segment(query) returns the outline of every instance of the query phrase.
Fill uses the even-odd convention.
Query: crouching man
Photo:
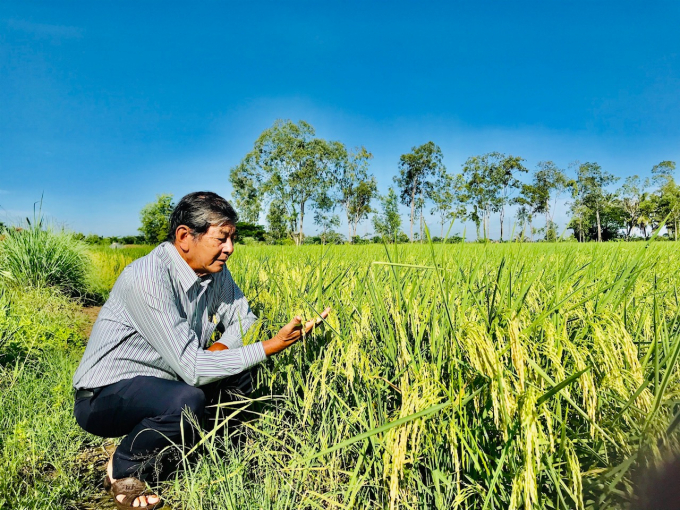
[[[160,473],[169,474],[176,466],[176,460],[165,454],[173,443],[188,445],[198,440],[190,422],[200,422],[207,406],[228,400],[232,393],[248,394],[251,390],[250,368],[291,345],[301,337],[303,327],[308,331],[329,313],[329,309],[303,326],[301,317],[295,317],[271,339],[244,346],[242,336],[256,320],[244,296],[225,266],[234,249],[234,239],[237,216],[229,202],[212,192],[194,192],[182,198],[171,215],[168,239],[147,255],[131,263],[120,275],[94,326],[83,357],[73,379],[76,396],[74,412],[78,424],[88,432],[101,437],[124,437],[109,462],[105,483],[118,508],[157,508],[162,504],[159,497],[146,491],[146,482],[154,481]],[[224,329],[221,340],[207,347],[216,326]],[[187,420],[186,410],[193,414],[193,420]]]

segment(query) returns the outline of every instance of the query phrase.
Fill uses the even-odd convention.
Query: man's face
[[[189,246],[187,261],[192,269],[199,275],[215,273],[222,271],[228,258],[234,251],[234,237],[236,233],[236,229],[234,225],[229,224],[222,226],[210,226],[207,232],[194,240],[190,240],[188,244]]]

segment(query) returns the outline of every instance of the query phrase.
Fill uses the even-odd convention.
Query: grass
[[[259,366],[252,410],[258,415],[236,431],[228,428],[206,435],[202,454],[196,464],[187,464],[185,474],[164,486],[163,493],[176,507],[197,509],[380,508],[618,508],[635,498],[634,473],[658,462],[666,451],[678,452],[676,404],[680,401],[677,276],[680,254],[668,243],[621,243],[600,245],[552,244],[497,245],[465,244],[442,246],[238,247],[228,266],[261,320],[248,335],[248,341],[264,340],[297,313],[311,318],[327,304],[334,308],[328,322],[293,348]],[[8,445],[0,495],[13,504],[35,491],[49,496],[34,496],[25,507],[57,508],[86,491],[86,487],[68,481],[68,458],[90,438],[79,432],[71,416],[68,383],[81,348],[68,331],[78,330],[67,312],[57,309],[35,314],[57,347],[47,350],[19,349],[3,367],[2,411],[0,441]],[[102,290],[111,285],[124,265],[136,255],[99,248],[90,252]],[[21,321],[31,321],[30,303],[41,300],[27,298],[0,327],[4,337],[31,346],[33,327],[12,333]],[[31,460],[31,451],[49,452],[66,476],[53,492],[43,475],[29,476],[21,473],[49,473],[44,460]],[[37,439],[23,440],[22,431],[34,429]],[[0,349],[7,355],[8,341]]]
[[[61,294],[44,288],[18,291],[4,290],[0,293],[0,331],[2,338],[0,355],[0,508],[14,509],[33,508],[64,508],[69,501],[78,499],[83,490],[83,476],[75,460],[77,452],[92,439],[76,426],[72,414],[71,378],[82,348],[82,339],[79,331],[81,323],[78,305]]]
[[[85,250],[85,245],[68,232],[55,230],[50,226],[44,226],[42,219],[38,218],[32,223],[27,222],[24,229],[9,228],[1,232],[3,239],[0,245],[0,276],[10,284],[18,286],[53,287],[71,296],[81,296],[87,293],[89,265]]]

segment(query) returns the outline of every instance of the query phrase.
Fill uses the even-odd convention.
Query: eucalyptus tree
[[[465,182],[465,188],[466,200],[470,203],[471,207],[468,213],[468,218],[475,223],[477,238],[480,238],[480,223],[482,226],[484,240],[488,239],[488,219],[490,215],[494,201],[495,195],[491,185],[491,165],[489,161],[489,154],[475,156],[469,157],[463,165],[463,174]]]
[[[387,194],[380,199],[382,211],[380,213],[373,216],[373,222],[376,232],[386,238],[392,240],[396,239],[401,229],[401,217],[398,210],[398,198],[394,189],[390,187]]]
[[[498,153],[492,153],[494,157],[489,160],[494,160],[491,169],[491,180],[490,185],[495,196],[492,202],[492,207],[494,211],[499,213],[500,221],[500,240],[503,241],[505,206],[510,204],[516,190],[520,189],[521,183],[517,177],[517,173],[525,173],[528,171],[523,165],[524,158],[508,155]]]
[[[338,172],[337,186],[339,196],[338,201],[346,212],[349,234],[348,238],[350,243],[356,235],[358,224],[366,218],[372,212],[371,201],[378,196],[376,178],[368,173],[368,164],[373,155],[363,146],[352,151],[347,151],[346,156]]]
[[[269,204],[266,219],[268,228],[266,237],[269,243],[276,243],[288,237],[288,227],[289,221],[287,217],[287,210],[285,204],[277,200],[272,200]]]
[[[518,172],[528,172],[522,163],[523,158],[496,152],[491,152],[486,154],[469,157],[463,165],[463,174],[465,181],[466,196],[473,206],[469,218],[476,222],[479,238],[479,222],[481,221],[483,228],[484,239],[488,239],[489,227],[490,212],[498,212],[500,216],[501,231],[499,237],[503,240],[503,230],[505,206],[511,203],[514,192],[521,187],[521,183],[516,176]]]
[[[251,184],[257,189],[257,193],[247,186],[243,192],[235,189],[237,200],[253,200],[253,205],[258,200],[266,202],[276,200],[285,207],[289,234],[299,246],[304,238],[303,229],[307,204],[322,198],[334,182],[336,173],[344,156],[344,146],[339,142],[331,142],[315,137],[315,129],[305,121],[300,121],[296,124],[289,120],[277,120],[272,127],[265,130],[257,139],[252,150],[231,173],[232,182]]]
[[[403,204],[410,206],[410,240],[413,241],[413,225],[416,211],[420,209],[422,221],[422,209],[424,205],[424,192],[430,178],[435,177],[444,169],[442,152],[439,147],[431,141],[418,147],[414,146],[410,153],[401,155],[399,165],[399,175],[393,178],[400,191],[400,199]]]
[[[533,219],[535,214],[540,211],[546,200],[545,196],[546,192],[545,188],[538,187],[532,184],[523,184],[520,190],[519,196],[515,198],[514,203],[519,206],[516,215],[517,218],[524,227],[528,222],[530,235],[530,240],[533,241],[534,228],[533,225]]]
[[[581,205],[593,211],[595,214],[597,229],[597,241],[602,242],[602,231],[601,216],[603,209],[611,203],[615,195],[606,191],[606,187],[619,179],[613,175],[603,170],[599,164],[587,162],[580,165],[578,168],[576,185],[574,189]]]
[[[236,208],[242,221],[254,224],[258,224],[262,203],[262,192],[258,179],[258,175],[254,168],[254,163],[251,157],[247,156],[245,159],[230,171],[229,179],[233,187],[232,195]]]
[[[321,239],[321,243],[325,245],[326,243],[327,234],[334,228],[338,227],[340,225],[340,221],[338,215],[334,213],[337,202],[328,195],[320,195],[315,203],[314,223],[323,229],[320,237]]]
[[[441,238],[444,238],[444,224],[465,216],[466,212],[465,201],[465,183],[462,174],[450,175],[444,168],[432,183],[428,187],[426,194],[433,204],[430,214],[438,214],[440,219],[441,231]]]
[[[652,168],[653,181],[659,186],[656,194],[657,214],[660,223],[664,221],[668,231],[673,231],[673,238],[677,241],[680,224],[680,187],[676,183],[673,176],[676,166],[673,161],[663,161]]]
[[[626,178],[623,185],[617,192],[620,202],[621,209],[624,212],[626,224],[626,236],[629,240],[634,228],[640,227],[643,211],[641,207],[647,196],[645,189],[650,186],[648,180],[642,181],[638,175],[633,175]]]
[[[534,172],[532,185],[535,190],[534,196],[536,199],[534,212],[545,214],[545,225],[546,240],[550,237],[552,231],[552,237],[555,237],[554,226],[554,215],[558,199],[570,188],[574,186],[574,181],[570,181],[567,177],[564,171],[551,161],[543,161],[538,163],[536,170]]]

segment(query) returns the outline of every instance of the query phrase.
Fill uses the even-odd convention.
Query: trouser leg
[[[88,432],[103,437],[113,437],[126,436],[116,450],[113,459],[113,478],[134,476],[146,481],[155,478],[157,474],[169,474],[176,466],[175,460],[181,457],[175,445],[191,446],[198,440],[198,434],[191,422],[202,419],[205,403],[205,393],[200,389],[181,382],[141,376],[119,382],[97,390],[94,397],[76,401],[75,413],[78,423]],[[182,412],[188,408],[189,414]]]
[[[206,399],[203,425],[206,430],[211,430],[218,425],[233,427],[251,418],[251,413],[244,409],[248,407],[248,403],[238,404],[252,393],[252,375],[250,369],[239,374],[225,378],[201,387],[205,394]]]

